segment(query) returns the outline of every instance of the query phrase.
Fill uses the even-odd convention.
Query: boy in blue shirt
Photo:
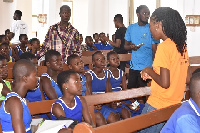
[[[100,32],[100,39],[101,43],[97,44],[94,44],[94,47],[95,45],[97,49],[100,50],[112,50],[113,48],[109,43],[108,45],[105,39],[104,40],[105,35],[106,34],[102,32],[101,34]]]

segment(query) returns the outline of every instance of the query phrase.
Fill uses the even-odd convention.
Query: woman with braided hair
[[[185,24],[179,13],[175,10],[169,7],[160,7],[154,11],[150,19],[150,30],[155,40],[163,39],[163,42],[158,45],[153,64],[153,69],[149,67],[144,68],[141,72],[141,76],[144,80],[148,79],[152,79],[151,86],[151,94],[148,99],[142,112],[142,114],[149,112],[153,110],[164,108],[175,104],[180,103],[183,98],[184,94],[186,80],[187,72],[189,64],[188,59],[188,53],[186,48],[187,46],[186,41],[186,37],[187,33]],[[159,123],[148,128],[141,130],[140,133],[159,133],[164,123]]]

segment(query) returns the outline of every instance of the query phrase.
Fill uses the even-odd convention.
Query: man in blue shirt
[[[105,39],[104,40],[105,35],[106,34],[102,32],[101,34],[100,32],[100,39],[101,43],[97,44],[94,44],[94,47],[95,45],[97,49],[100,50],[112,50],[113,48],[109,43],[108,45]]]
[[[159,43],[159,41],[156,41],[154,40],[150,31],[150,27],[148,23],[149,15],[150,17],[150,12],[147,6],[145,5],[140,5],[136,10],[136,11],[138,18],[138,22],[134,24],[131,24],[127,29],[125,36],[125,47],[124,45],[125,50],[132,51],[131,58],[129,74],[128,83],[128,88],[134,88],[143,87],[147,85],[147,81],[144,81],[141,77],[140,72],[146,67],[152,67],[152,65],[155,54],[157,47],[157,43]]]
[[[191,97],[188,102],[184,102],[172,115],[165,125],[161,131],[161,133],[200,133],[200,86],[200,72],[196,72],[198,73],[193,74],[191,79],[190,82],[189,88]]]

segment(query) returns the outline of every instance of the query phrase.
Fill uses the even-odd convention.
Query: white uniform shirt
[[[15,34],[11,41],[11,44],[19,44],[20,43],[19,38],[20,34],[27,34],[28,32],[28,27],[26,23],[21,20],[15,20],[12,25],[10,29],[10,32],[13,32]]]

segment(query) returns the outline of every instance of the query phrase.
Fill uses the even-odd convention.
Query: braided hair
[[[162,22],[162,29],[164,34],[169,38],[175,42],[177,49],[181,54],[182,56],[185,51],[187,46],[186,42],[187,38],[187,33],[185,24],[183,20],[178,11],[175,10],[169,7],[162,7],[158,8],[153,12],[151,17],[153,21],[158,22]]]

